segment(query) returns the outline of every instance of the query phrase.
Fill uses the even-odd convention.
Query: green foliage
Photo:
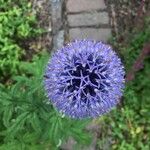
[[[19,68],[19,61],[21,58],[24,53],[25,55],[25,51],[22,45],[23,40],[38,35],[38,33],[42,33],[40,29],[35,28],[36,22],[36,18],[32,11],[31,4],[26,0],[0,0],[0,76],[0,80],[4,79],[3,78],[3,77],[7,77],[18,72]]]
[[[149,113],[150,107],[150,81],[149,77],[150,69],[150,58],[148,55],[147,58],[144,63],[143,69],[139,71],[136,75],[134,80],[129,83],[126,84],[126,87],[122,101],[122,106],[119,106],[119,108],[112,111],[109,115],[105,116],[99,120],[102,126],[102,132],[103,130],[101,137],[102,137],[98,142],[98,147],[102,149],[107,146],[110,147],[115,150],[138,150],[136,149],[144,150],[148,150],[150,149],[150,145],[149,140],[150,142],[150,117],[149,119],[150,111]],[[143,30],[137,33],[126,48],[121,48],[121,52],[123,56],[125,64],[127,70],[131,68],[131,64],[133,64],[133,63],[138,56],[144,45],[146,43],[150,40],[150,31],[149,24],[148,23]]]
[[[47,149],[51,150],[56,149],[61,145],[61,143],[68,139],[69,137],[73,137],[79,144],[86,144],[90,143],[90,138],[89,134],[84,131],[85,127],[89,121],[87,120],[79,121],[70,119],[65,117],[57,112],[52,106],[46,97],[44,93],[43,84],[43,71],[45,68],[45,64],[49,57],[47,53],[39,57],[35,57],[31,63],[23,62],[20,64],[22,69],[26,72],[26,77],[25,75],[19,76],[14,76],[15,84],[7,88],[1,85],[0,90],[0,106],[1,126],[0,138],[1,143],[0,150],[18,150],[22,149],[35,150]]]

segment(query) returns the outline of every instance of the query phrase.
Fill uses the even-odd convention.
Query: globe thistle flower
[[[120,59],[112,49],[110,46],[105,44],[101,42],[97,42],[89,40],[77,40],[73,42],[55,52],[52,57],[49,61],[46,70],[44,84],[45,82],[45,88],[47,92],[48,97],[52,103],[57,109],[59,111],[63,113],[63,114],[72,118],[94,118],[102,115],[108,112],[115,106],[116,106],[119,100],[122,95],[122,91],[124,87],[124,77],[125,73]]]

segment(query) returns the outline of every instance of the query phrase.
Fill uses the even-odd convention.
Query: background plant
[[[33,13],[31,5],[31,3],[26,0],[0,0],[0,76],[0,81],[1,81],[7,78],[13,74],[17,74],[19,70],[19,62],[22,57],[25,53],[25,48],[22,43],[26,41],[25,40],[38,35],[40,32],[41,34],[41,29],[36,28],[36,17]]]

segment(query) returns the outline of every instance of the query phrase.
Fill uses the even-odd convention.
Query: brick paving
[[[63,46],[64,42],[67,43],[65,42],[71,41],[75,39],[86,39],[86,38],[95,40],[100,41],[100,40],[106,42],[110,38],[111,34],[111,29],[109,23],[109,17],[106,5],[105,4],[104,0],[50,0],[51,2],[51,11],[52,22],[53,46],[53,50],[55,50]]]
[[[85,11],[87,11],[85,12],[95,10],[102,9],[106,9],[106,4],[105,6],[104,0],[68,0],[66,6],[67,4],[67,10],[69,13],[73,13]]]
[[[99,41],[99,40],[106,41],[107,41],[107,40],[109,37],[111,32],[110,29],[100,28],[96,29],[98,28],[72,28],[70,29],[69,30],[69,34],[70,40],[81,39],[93,39]]]
[[[85,38],[97,40],[101,40],[105,42],[106,42],[111,35],[111,30],[109,24],[109,18],[106,5],[105,6],[104,0],[68,0],[66,6],[67,15],[67,19],[69,31],[69,39],[70,41],[76,39],[85,39]]]
[[[88,13],[74,14],[68,14],[68,23],[70,27],[74,27],[85,26],[97,26],[101,24],[109,24],[109,20],[108,13],[106,12],[96,12],[92,13]]]

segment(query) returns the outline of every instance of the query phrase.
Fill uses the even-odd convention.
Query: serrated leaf
[[[40,134],[42,130],[42,126],[41,125],[40,120],[37,114],[35,112],[30,116],[32,117],[28,119],[32,120],[30,122],[34,130]]]
[[[28,116],[29,112],[25,112],[21,114],[14,120],[14,121],[10,127],[8,128],[7,132],[7,136],[8,136],[12,137],[16,135],[16,133],[22,129],[25,122]]]
[[[5,127],[9,127],[10,125],[10,120],[12,116],[13,112],[13,107],[14,106],[10,105],[6,107],[5,107],[3,115],[3,123]]]
[[[24,134],[23,137],[23,141],[25,141],[25,143],[31,143],[29,142],[34,143],[35,142],[36,143],[39,138],[39,134],[36,132],[28,133],[28,132]]]

